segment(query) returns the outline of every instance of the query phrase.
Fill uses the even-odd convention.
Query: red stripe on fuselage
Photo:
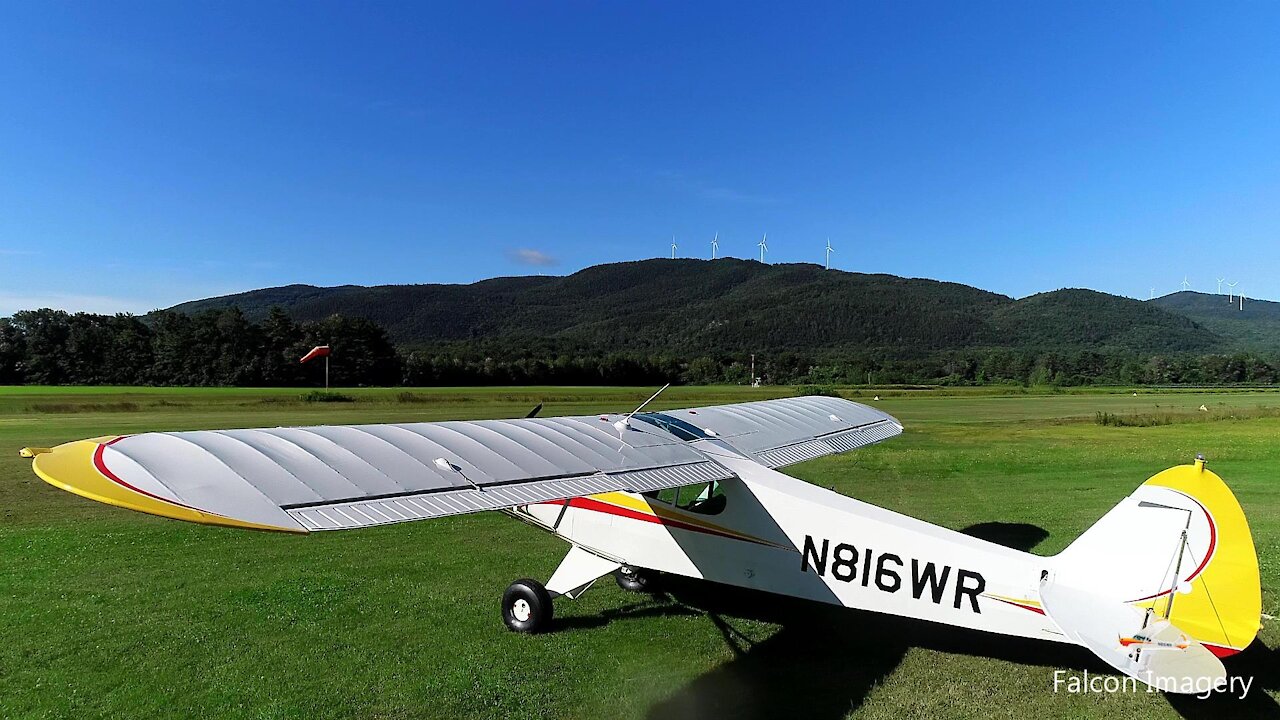
[[[1042,608],[996,597],[988,595],[983,595],[985,597],[1017,607],[1032,611],[1039,614],[1044,615],[1046,614]]]
[[[562,505],[604,513],[641,521],[656,524],[732,539],[745,541],[764,545],[773,546],[771,543],[699,526],[670,518],[665,518],[606,503],[589,497],[576,497],[563,500],[549,501],[547,504]]]

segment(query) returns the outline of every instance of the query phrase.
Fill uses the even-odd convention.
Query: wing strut
[[[561,595],[577,600],[597,579],[614,571],[622,566],[618,563],[598,556],[575,545],[570,550],[545,586],[552,595]]]

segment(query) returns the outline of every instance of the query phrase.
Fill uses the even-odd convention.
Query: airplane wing
[[[644,492],[729,478],[733,474],[691,443],[714,435],[774,467],[856,447],[901,432],[898,422],[863,405],[832,398],[796,398],[635,416],[646,421],[617,430],[616,415],[525,419],[148,433],[71,442],[49,450],[32,450],[34,472],[51,484],[94,500],[162,516],[207,524],[297,532],[356,528],[505,508],[614,491]]]
[[[904,430],[902,424],[893,417],[870,406],[836,397],[808,396],[652,413],[710,431],[742,453],[771,468],[778,468],[823,456],[846,452],[896,436]]]
[[[360,527],[512,507],[557,499],[622,490],[640,492],[727,478],[732,474],[679,439],[631,432],[623,443],[612,423],[597,416],[560,418],[151,433],[73,442],[34,455],[34,472],[53,485],[95,500],[163,516],[210,524],[301,532]]]

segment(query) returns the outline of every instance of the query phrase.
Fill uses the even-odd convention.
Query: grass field
[[[557,632],[533,637],[509,634],[498,619],[498,597],[515,577],[547,578],[566,549],[560,541],[495,513],[303,538],[211,528],[153,518],[85,501],[41,483],[15,450],[99,435],[154,430],[521,416],[541,401],[546,415],[626,410],[648,395],[648,388],[506,388],[345,391],[353,402],[303,403],[297,390],[74,388],[0,388],[0,717],[498,718],[865,717],[1280,717],[1280,630],[1267,626],[1254,647],[1228,664],[1229,670],[1257,678],[1247,701],[1198,700],[1152,693],[1083,696],[1052,693],[1053,669],[1107,671],[1088,652],[1058,645],[1016,641],[683,582],[661,597],[633,596],[604,581],[580,600],[557,602]],[[1262,568],[1264,613],[1280,612],[1280,441],[1280,391],[1005,394],[990,389],[975,392],[881,391],[879,405],[907,424],[904,436],[878,446],[789,468],[798,477],[948,527],[992,534],[1041,554],[1056,553],[1149,475],[1203,452],[1236,492],[1251,521]],[[655,403],[666,408],[790,395],[788,388],[673,388]],[[1098,413],[1164,416],[1168,425],[1117,428],[1093,422]]]

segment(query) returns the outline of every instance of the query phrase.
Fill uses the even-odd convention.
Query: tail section
[[[1048,614],[1067,636],[1083,644],[1119,670],[1164,690],[1191,687],[1183,681],[1226,676],[1217,658],[1240,652],[1252,642],[1260,627],[1261,595],[1257,557],[1244,512],[1222,480],[1199,459],[1194,464],[1172,468],[1153,476],[1054,559],[1053,569],[1042,579],[1041,596]]]

